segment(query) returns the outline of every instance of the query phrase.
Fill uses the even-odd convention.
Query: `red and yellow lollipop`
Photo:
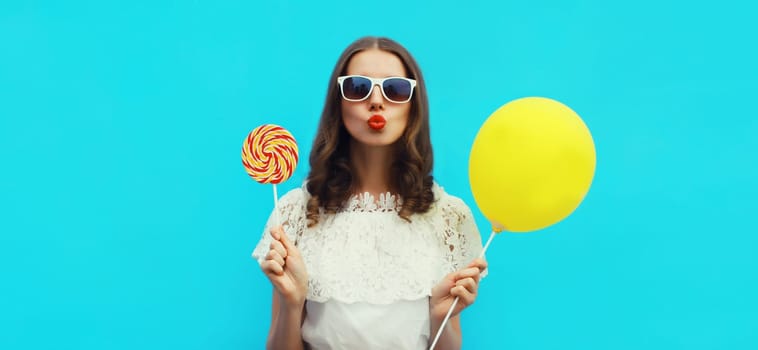
[[[242,162],[248,174],[256,181],[263,184],[278,184],[288,179],[295,170],[298,160],[298,147],[296,141],[290,132],[280,126],[271,124],[264,124],[254,129],[247,137],[242,148]]]
[[[298,159],[298,147],[296,141],[290,132],[280,126],[272,124],[264,124],[251,131],[245,140],[242,147],[242,162],[248,175],[256,181],[263,184],[274,184],[274,194],[275,206],[277,206],[278,199],[276,185],[285,181],[291,177],[297,165]]]

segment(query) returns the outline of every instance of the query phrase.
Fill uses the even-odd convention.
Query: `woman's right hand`
[[[270,230],[270,233],[274,239],[270,245],[270,249],[266,256],[265,260],[260,266],[264,273],[269,279],[276,290],[280,295],[281,299],[288,307],[301,308],[304,304],[307,293],[308,279],[306,268],[299,251],[295,245],[290,242],[282,227],[278,226]]]

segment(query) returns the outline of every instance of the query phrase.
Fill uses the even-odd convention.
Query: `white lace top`
[[[398,330],[408,329],[413,334],[407,334],[408,342],[395,344],[427,343],[417,341],[419,327],[427,327],[423,340],[428,338],[428,298],[434,285],[448,273],[463,268],[482,251],[481,239],[470,210],[463,201],[444,192],[436,183],[433,187],[435,199],[428,213],[411,215],[409,223],[397,215],[403,201],[388,193],[380,195],[378,199],[367,193],[352,196],[337,214],[322,214],[317,225],[307,228],[306,205],[309,195],[304,186],[289,192],[280,199],[279,205],[284,231],[301,252],[309,276],[306,319],[303,326],[303,338],[313,346],[321,341],[322,346],[313,348],[334,349],[349,348],[351,329],[344,325],[335,328],[328,318],[355,319],[365,323],[367,318],[344,314],[354,312],[368,314],[395,309],[406,301],[416,301],[412,308],[405,302],[404,310],[416,309],[423,315],[379,320],[379,324],[394,331],[387,332],[377,329],[370,331],[368,337],[373,333],[387,341],[396,341],[404,336]],[[262,236],[253,253],[253,257],[260,263],[264,260],[272,239],[268,232],[276,223],[276,216],[272,212]],[[325,331],[323,337],[341,335],[335,340],[317,339],[319,327]],[[416,320],[416,324],[409,327],[396,327],[405,320]],[[354,325],[354,332],[361,331],[361,337],[366,337],[364,325]],[[363,339],[355,345],[371,341],[382,344],[383,339]],[[320,322],[312,322],[317,315]],[[398,348],[416,348],[402,345]]]

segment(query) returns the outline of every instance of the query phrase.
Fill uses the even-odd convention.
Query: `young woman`
[[[456,296],[460,299],[435,349],[459,349],[462,341],[459,313],[475,301],[480,274],[486,269],[486,261],[476,258],[482,250],[481,240],[470,209],[459,199],[448,194],[433,181],[428,102],[422,74],[416,62],[405,48],[388,38],[364,37],[351,44],[341,55],[330,78],[326,100],[310,157],[310,172],[304,187],[288,192],[280,201],[281,227],[272,214],[253,255],[274,287],[271,324],[267,346],[272,349],[427,349]]]

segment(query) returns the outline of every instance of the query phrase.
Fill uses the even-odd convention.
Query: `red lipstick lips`
[[[374,130],[382,130],[384,127],[386,123],[386,119],[382,116],[377,114],[378,115],[373,115],[370,119],[369,117],[368,123],[369,127]]]

